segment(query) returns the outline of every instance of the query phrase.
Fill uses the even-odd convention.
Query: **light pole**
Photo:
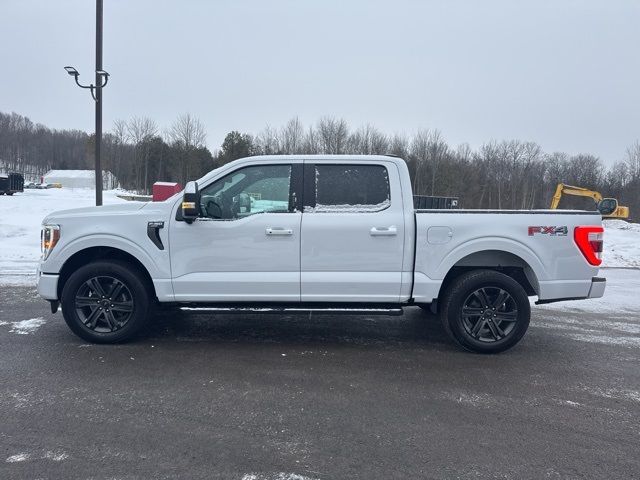
[[[102,205],[102,181],[101,156],[102,126],[102,88],[108,83],[109,74],[102,69],[103,22],[103,0],[96,0],[96,59],[95,84],[83,85],[78,81],[79,73],[74,67],[68,66],[64,67],[68,74],[74,77],[76,83],[80,88],[90,89],[90,91],[95,103],[95,175],[96,197],[96,206]]]

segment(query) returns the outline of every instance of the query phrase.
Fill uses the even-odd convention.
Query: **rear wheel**
[[[62,295],[62,310],[66,323],[75,334],[87,341],[98,343],[115,343],[125,341],[133,337],[145,324],[149,315],[151,295],[137,270],[122,262],[100,261],[81,267],[70,276],[64,287]]]
[[[480,353],[496,353],[504,351],[516,345],[527,331],[530,319],[530,307],[528,297],[523,287],[511,277],[492,270],[477,270],[463,274],[455,279],[444,294],[440,308],[441,318],[444,328],[453,340],[467,350]]]

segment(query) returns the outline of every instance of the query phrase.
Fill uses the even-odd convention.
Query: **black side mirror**
[[[183,195],[183,199],[181,207],[183,220],[189,223],[191,223],[200,216],[200,194],[197,182],[191,181],[186,184]]]
[[[614,213],[618,207],[618,203],[616,199],[612,198],[604,198],[599,202],[597,206],[597,210],[604,216],[610,215]]]

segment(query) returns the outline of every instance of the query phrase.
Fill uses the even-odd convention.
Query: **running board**
[[[179,308],[184,311],[198,313],[207,313],[230,314],[236,313],[253,314],[265,314],[263,313],[277,314],[290,313],[294,314],[303,313],[320,314],[343,315],[371,315],[402,316],[403,310],[400,306],[386,307],[351,307],[347,306],[317,307],[308,307],[262,306],[240,307],[231,306],[227,307],[223,306],[183,306]]]

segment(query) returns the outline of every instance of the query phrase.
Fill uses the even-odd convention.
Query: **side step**
[[[397,305],[391,306],[364,307],[352,305],[338,306],[306,306],[302,305],[298,306],[282,306],[274,305],[252,306],[224,306],[220,305],[202,306],[189,305],[180,307],[180,309],[187,312],[200,313],[234,314],[234,313],[255,314],[284,314],[288,313],[293,314],[305,313],[316,314],[345,315],[374,315],[397,316],[403,315],[403,308]]]

